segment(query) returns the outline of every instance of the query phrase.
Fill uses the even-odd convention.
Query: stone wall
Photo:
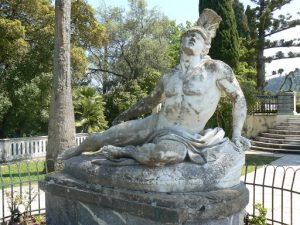
[[[243,135],[248,138],[252,138],[257,136],[259,133],[267,131],[268,129],[276,126],[283,122],[288,121],[286,120],[292,116],[290,115],[248,115],[245,122],[243,130]]]

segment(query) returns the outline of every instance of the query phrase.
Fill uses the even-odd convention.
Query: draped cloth
[[[201,165],[206,163],[215,161],[218,157],[219,154],[222,154],[221,151],[224,147],[225,149],[228,144],[238,150],[232,143],[228,138],[224,138],[225,134],[224,130],[218,127],[212,129],[207,129],[199,134],[192,134],[184,130],[180,129],[176,129],[166,128],[155,131],[149,138],[146,143],[152,143],[156,144],[163,140],[167,140],[184,144],[187,150],[187,157],[193,162]]]

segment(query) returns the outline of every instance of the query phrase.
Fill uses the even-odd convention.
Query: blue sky
[[[158,7],[158,9],[171,19],[176,20],[177,24],[182,23],[184,24],[186,21],[195,22],[198,17],[198,6],[199,0],[147,0],[148,6],[149,8]],[[300,68],[300,59],[287,59],[283,60],[275,61],[270,64],[266,64],[267,75],[272,73],[273,70],[277,71],[280,68],[284,68],[285,72],[283,73],[288,73],[296,68]],[[276,35],[271,39],[285,39],[287,40],[300,37],[300,25],[296,28]],[[299,0],[293,0],[291,3],[282,8],[283,15],[288,12],[295,16],[297,10],[300,11]],[[119,6],[127,6],[127,0],[105,0],[106,5]],[[98,8],[103,0],[87,0],[94,8]],[[265,52],[266,57],[275,53],[280,50],[279,49],[273,49]],[[244,4],[245,8],[248,4],[252,5],[250,0],[240,0]],[[300,48],[295,48],[291,49],[288,49],[287,52],[291,51],[300,52]]]

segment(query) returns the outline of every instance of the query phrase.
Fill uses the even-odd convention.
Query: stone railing
[[[262,115],[269,114],[288,115],[292,115],[296,114],[296,96],[295,92],[279,92],[281,93],[270,95],[257,95],[256,98],[256,103],[252,109],[249,109],[249,113],[252,114],[264,114]]]
[[[46,156],[46,149],[48,138],[48,136],[39,136],[37,137],[18,138],[4,139],[0,139],[0,162],[6,162],[18,160],[35,158],[44,157]],[[80,134],[76,134],[76,144],[79,145],[88,135],[89,134],[82,133],[78,133]]]

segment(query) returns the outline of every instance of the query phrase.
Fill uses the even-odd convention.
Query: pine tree
[[[255,46],[257,50],[256,62],[257,74],[257,87],[259,90],[263,90],[265,85],[265,63],[280,59],[287,58],[291,58],[300,57],[300,53],[294,53],[290,52],[287,56],[281,51],[277,53],[272,57],[264,58],[264,50],[277,47],[289,47],[300,46],[299,40],[295,40],[287,41],[283,40],[275,41],[271,41],[267,39],[272,35],[299,25],[300,25],[300,19],[293,20],[291,15],[280,15],[277,17],[274,16],[275,12],[279,10],[284,6],[293,0],[250,0],[257,5],[253,9],[248,5],[246,12],[245,12],[247,16],[249,25],[251,38],[256,39],[256,44]]]
[[[216,36],[212,41],[212,44],[209,55],[214,59],[218,59],[223,61],[230,65],[231,67],[235,69],[238,67],[239,59],[239,42],[236,22],[234,13],[232,5],[232,0],[199,0],[199,14],[201,14],[202,10],[206,8],[209,8],[213,10],[218,13],[221,17],[223,21],[221,23]]]

